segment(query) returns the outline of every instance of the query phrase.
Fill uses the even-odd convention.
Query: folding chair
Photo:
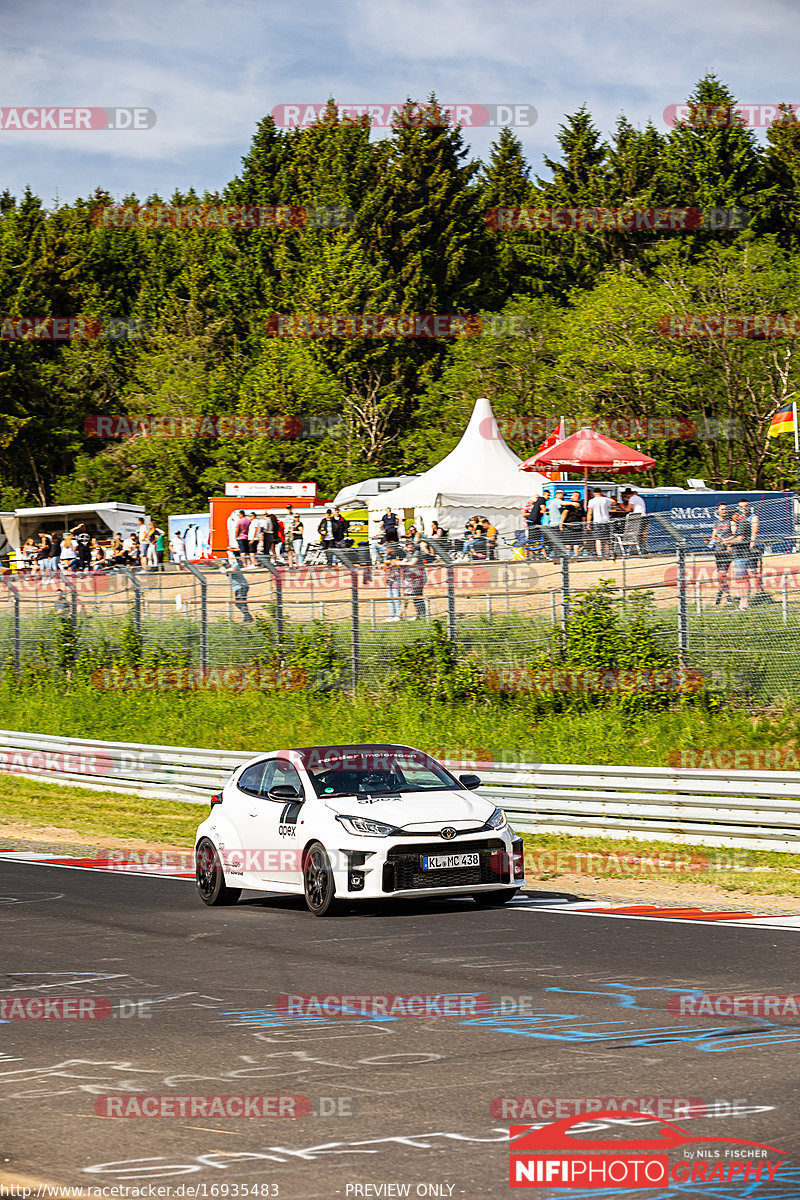
[[[641,542],[644,524],[647,517],[639,513],[627,513],[622,533],[619,542],[621,552],[624,556],[635,553],[642,556],[643,550]]]

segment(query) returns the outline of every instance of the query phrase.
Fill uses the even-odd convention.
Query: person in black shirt
[[[580,492],[573,492],[570,501],[563,501],[560,526],[563,532],[564,540],[573,547],[573,557],[578,557],[584,546],[584,525],[586,517],[586,510],[581,500]]]
[[[69,532],[75,537],[76,561],[75,570],[89,570],[91,567],[91,537],[86,528],[85,524],[81,523]]]
[[[335,546],[342,547],[349,528],[349,523],[342,515],[339,508],[335,507],[331,521],[330,519],[331,532],[333,536]]]
[[[729,574],[732,562],[731,539],[733,535],[731,531],[731,520],[726,504],[721,503],[717,506],[710,539],[706,539],[708,545],[714,550],[718,589],[714,605],[719,606],[724,595],[730,603],[734,603],[729,584]]]

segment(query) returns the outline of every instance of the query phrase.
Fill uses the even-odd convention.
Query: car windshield
[[[303,753],[303,764],[311,779],[317,795],[324,798],[355,795],[396,795],[411,792],[456,789],[461,786],[445,768],[424,752],[411,749],[373,747],[333,748],[307,751]]]

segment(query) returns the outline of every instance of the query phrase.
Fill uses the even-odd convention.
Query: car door
[[[261,880],[266,879],[269,856],[277,841],[277,831],[271,824],[274,814],[274,807],[266,799],[274,771],[274,760],[262,760],[247,767],[241,774],[237,782],[236,811],[235,823],[240,835],[240,842],[244,855],[245,872]]]
[[[273,769],[266,792],[277,787],[293,787],[298,793],[298,799],[271,799],[266,793],[263,798],[270,807],[269,825],[275,832],[272,851],[267,860],[267,877],[272,883],[301,885],[302,877],[302,866],[301,857],[304,828],[301,813],[305,797],[303,784],[297,770],[289,761],[278,758],[270,763]]]

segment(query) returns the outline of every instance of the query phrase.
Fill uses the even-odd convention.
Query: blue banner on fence
[[[717,506],[723,502],[732,514],[740,500],[749,501],[751,513],[758,517],[757,546],[772,552],[787,552],[792,550],[795,525],[795,494],[790,492],[740,491],[715,491],[643,495],[648,515],[659,513],[669,520],[687,541],[687,549],[694,551],[708,550],[706,539],[710,538]],[[674,550],[674,542],[660,526],[651,520],[648,524],[648,550],[670,552]]]

